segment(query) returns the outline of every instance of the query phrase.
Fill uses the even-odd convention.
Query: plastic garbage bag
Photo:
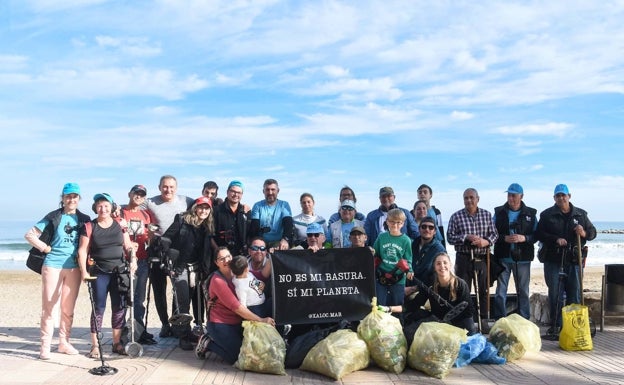
[[[455,362],[455,367],[462,367],[466,366],[472,362],[475,358],[479,356],[484,349],[487,342],[487,339],[481,334],[478,333],[471,336],[468,336],[466,342],[462,343],[459,350],[458,356]]]
[[[538,352],[541,348],[541,339],[539,329],[537,325],[519,315],[514,313],[506,317],[501,318],[495,322],[490,331],[489,336],[489,341],[498,349],[499,355],[509,361],[516,360],[522,358],[527,351]]]
[[[235,365],[240,370],[282,375],[286,375],[284,364],[286,350],[285,343],[278,331],[273,326],[261,322],[244,320],[242,323],[243,329],[243,340],[239,355]]]
[[[349,329],[343,329],[334,332],[318,343],[310,350],[303,361],[300,369],[322,374],[335,380],[339,380],[344,376],[352,372],[366,368],[370,362],[370,355],[366,343],[358,337],[357,333]]]
[[[387,371],[398,374],[404,371],[406,365],[407,347],[407,342],[399,319],[387,313],[378,310],[376,304],[376,297],[373,300],[372,312],[367,315],[359,324],[357,330],[358,335],[365,341],[367,345],[373,360],[378,366]]]
[[[505,364],[507,360],[505,358],[498,355],[498,349],[490,342],[487,340],[483,350],[477,357],[472,360],[473,363],[488,364]]]
[[[446,377],[458,356],[461,343],[467,340],[466,335],[467,331],[449,324],[434,322],[428,322],[420,325],[414,336],[414,339],[408,353],[407,361],[409,366],[414,369],[421,371],[429,375],[440,379]]]

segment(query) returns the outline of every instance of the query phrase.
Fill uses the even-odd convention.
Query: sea
[[[624,263],[624,222],[594,222],[598,232],[597,238],[592,241],[588,242],[589,249],[588,256],[586,263],[587,266],[599,266]],[[30,246],[24,239],[24,235],[34,224],[34,222],[24,221],[0,221],[0,270],[28,270],[25,264]],[[449,255],[454,256],[453,250],[449,250]]]

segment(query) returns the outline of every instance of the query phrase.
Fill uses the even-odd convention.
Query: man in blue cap
[[[595,239],[597,233],[585,210],[574,206],[570,201],[571,195],[568,188],[565,184],[558,184],[554,190],[554,205],[540,213],[536,236],[542,245],[538,255],[539,260],[544,264],[544,277],[547,285],[550,311],[551,327],[547,332],[552,335],[558,334],[561,323],[560,285],[564,285],[567,300],[567,304],[573,303],[580,304],[580,285],[581,273],[579,267],[578,255],[587,241]]]
[[[247,226],[250,208],[241,202],[244,189],[243,183],[237,180],[232,180],[229,184],[226,193],[226,197],[222,204],[218,205],[214,210],[214,214],[215,235],[212,242],[212,246],[216,255],[218,248],[222,246],[227,247],[232,255],[247,255],[247,246],[246,244],[248,235]],[[216,270],[216,265],[211,263],[210,271]]]
[[[526,319],[530,319],[529,287],[531,262],[534,258],[534,245],[536,241],[535,234],[537,227],[536,209],[526,206],[523,200],[523,187],[517,183],[512,183],[506,191],[507,195],[507,202],[503,205],[495,208],[493,219],[499,236],[494,246],[494,255],[493,266],[499,266],[503,269],[498,276],[496,292],[494,299],[494,315],[496,319],[507,316],[506,303],[509,279],[512,273],[515,282],[519,314]]]

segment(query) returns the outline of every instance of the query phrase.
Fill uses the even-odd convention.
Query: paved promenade
[[[606,326],[605,332],[598,332],[594,340],[594,350],[587,352],[567,352],[560,349],[557,342],[544,341],[541,353],[527,353],[523,359],[503,365],[488,365],[472,364],[463,368],[453,368],[445,379],[439,380],[409,368],[399,375],[387,373],[373,366],[345,377],[340,381],[334,381],[324,376],[295,369],[287,370],[287,376],[268,375],[241,371],[227,364],[211,353],[206,360],[197,360],[193,353],[177,348],[176,339],[162,339],[158,345],[146,346],[143,357],[134,359],[106,353],[105,360],[107,364],[118,369],[118,373],[110,376],[95,376],[89,373],[89,369],[100,366],[100,361],[85,357],[90,347],[87,328],[74,328],[74,345],[85,354],[69,356],[53,352],[51,361],[38,360],[38,328],[0,327],[0,384],[136,384],[165,385],[188,384],[308,385],[329,383],[370,385],[403,384],[548,384],[552,385],[593,384],[624,384],[624,325]],[[110,332],[105,337],[105,351],[110,352]]]

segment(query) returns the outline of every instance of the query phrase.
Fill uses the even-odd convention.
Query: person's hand
[[[96,277],[91,276],[88,271],[81,271],[82,280],[86,283],[87,282],[94,280]]]
[[[269,317],[266,317],[261,319],[262,321],[263,322],[268,324],[272,326],[275,326],[275,320],[273,318]]]
[[[279,243],[278,250],[287,250],[289,249],[289,245],[287,241],[285,239],[281,239]]]
[[[526,242],[526,236],[521,234],[514,234],[512,235],[506,235],[504,238],[505,242],[508,243],[521,243]]]
[[[406,278],[409,280],[412,280],[414,276],[414,273],[413,272],[409,272],[406,274]]]
[[[47,245],[47,246],[43,251],[44,254],[48,254],[50,253],[52,249],[51,245]]]
[[[574,232],[578,235],[584,238],[585,238],[586,234],[586,233],[583,227],[579,224],[574,228]]]
[[[562,247],[566,247],[567,245],[567,240],[563,238],[558,238],[556,242],[557,246]]]
[[[319,246],[317,245],[312,245],[314,246],[309,246],[308,249],[313,251],[314,253],[318,251],[319,250],[320,250]]]
[[[378,305],[377,308],[377,310],[385,313],[390,313],[391,311],[390,307],[388,306],[384,306]]]
[[[129,264],[131,274],[135,274],[138,268],[138,262],[135,257],[130,263],[130,266]]]

